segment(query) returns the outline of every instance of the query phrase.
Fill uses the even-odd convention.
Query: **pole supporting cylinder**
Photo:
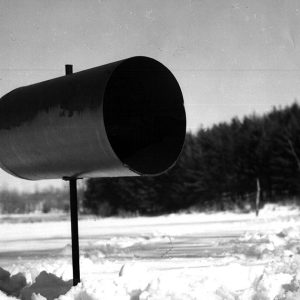
[[[72,256],[73,276],[73,286],[76,286],[80,281],[80,257],[79,246],[78,225],[78,210],[77,189],[77,179],[71,178],[67,180],[69,181],[70,194],[70,201],[71,221],[71,225],[72,247]]]
[[[71,234],[72,254],[72,258],[73,280],[73,286],[76,286],[80,281],[80,254],[79,247],[78,224],[78,210],[77,187],[77,178],[69,178],[64,175],[63,180],[69,181],[70,204],[71,220]],[[65,75],[69,75],[73,74],[73,65],[66,64],[65,67]]]
[[[68,75],[73,74],[73,65],[69,64],[66,64],[65,67],[65,75]]]

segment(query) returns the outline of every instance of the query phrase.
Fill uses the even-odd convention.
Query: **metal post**
[[[79,249],[78,227],[78,221],[77,188],[77,179],[75,178],[71,178],[67,180],[69,180],[70,194],[70,200],[71,220],[71,224],[72,246],[72,254],[73,276],[73,286],[76,286],[80,281],[80,270]]]
[[[69,181],[70,197],[71,224],[71,228],[72,250],[72,255],[73,277],[73,286],[76,286],[80,281],[80,269],[79,248],[78,225],[78,212],[77,189],[77,179],[75,178],[70,178],[66,177],[62,179]],[[65,64],[65,75],[69,75],[73,73],[73,65],[71,65],[67,64],[66,66]]]
[[[73,72],[73,65],[67,64],[65,66],[65,74],[68,75],[72,74]]]

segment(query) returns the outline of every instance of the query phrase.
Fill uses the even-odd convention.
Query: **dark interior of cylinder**
[[[113,73],[107,85],[104,98],[103,110],[105,126],[109,141],[114,151],[121,161],[132,170],[142,175],[155,175],[163,172],[173,165],[181,151],[184,141],[186,129],[186,120],[182,94],[179,86],[175,78],[169,70],[160,63],[152,59],[144,57],[136,57],[125,60],[121,63]]]

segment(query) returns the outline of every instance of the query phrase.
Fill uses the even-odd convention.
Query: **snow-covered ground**
[[[147,218],[143,217],[128,219],[115,218],[101,219],[84,219],[79,222],[81,257],[81,283],[73,288],[71,283],[72,273],[70,239],[70,224],[67,220],[27,223],[1,222],[0,227],[0,288],[7,293],[0,292],[0,299],[45,300],[43,299],[77,300],[128,299],[132,300],[185,299],[229,299],[235,300],[300,299],[300,212],[296,207],[267,205],[261,212],[258,218],[253,214],[217,213],[202,213],[174,215]]]

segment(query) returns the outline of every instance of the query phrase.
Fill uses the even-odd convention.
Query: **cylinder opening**
[[[123,61],[114,71],[110,78],[105,91],[103,108],[104,122],[109,141],[114,151],[121,161],[133,171],[141,175],[154,175],[162,173],[172,166],[176,161],[181,151],[184,141],[186,130],[186,119],[183,101],[183,97],[178,83],[173,75],[167,68],[157,61],[153,59],[145,57],[134,57]]]

